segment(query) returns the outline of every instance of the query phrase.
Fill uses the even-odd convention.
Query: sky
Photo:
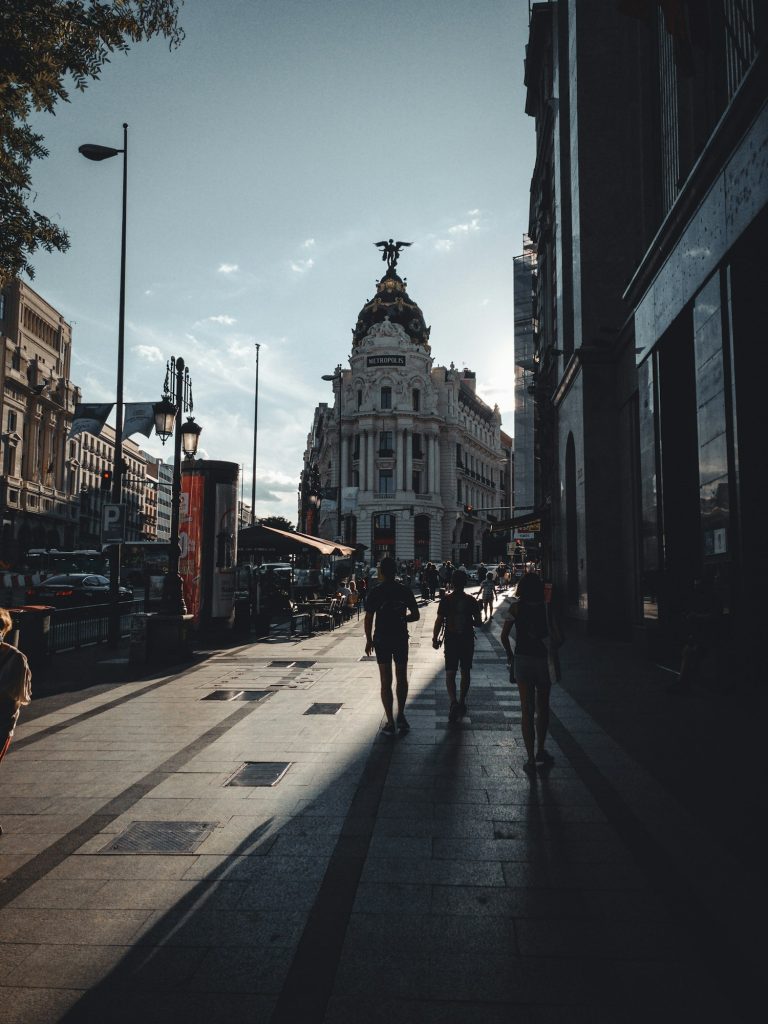
[[[389,237],[412,242],[397,267],[430,327],[434,364],[466,366],[476,371],[478,394],[502,410],[502,429],[513,434],[513,256],[522,251],[535,151],[533,120],[524,114],[523,66],[528,17],[528,0],[389,0],[186,0],[180,19],[187,38],[174,52],[159,39],[114,56],[98,81],[34,122],[51,154],[33,166],[34,206],[68,229],[72,247],[64,254],[35,253],[33,287],[73,324],[72,378],[89,402],[114,401],[116,372],[122,157],[94,164],[77,153],[82,142],[121,148],[123,121],[129,124],[125,401],[154,401],[160,397],[167,358],[181,355],[190,367],[202,456],[242,464],[242,494],[250,503],[256,347],[260,344],[256,515],[296,518],[296,490],[314,407],[333,400],[332,387],[319,378],[349,361],[352,327],[385,268],[373,243]],[[153,455],[171,459],[170,446],[137,434],[133,439]]]

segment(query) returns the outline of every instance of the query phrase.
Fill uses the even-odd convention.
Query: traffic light
[[[474,515],[474,510],[473,506],[469,504],[465,504],[464,509],[465,515],[470,516]]]
[[[110,470],[102,470],[101,475],[101,491],[108,491],[111,489],[113,480],[113,472]]]

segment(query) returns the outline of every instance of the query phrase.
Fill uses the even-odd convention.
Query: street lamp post
[[[119,304],[118,347],[116,393],[116,411],[112,498],[114,504],[121,505],[122,493],[123,459],[122,450],[124,349],[126,245],[127,203],[127,176],[128,124],[123,123],[124,143],[122,150],[91,144],[80,145],[79,152],[88,159],[99,162],[122,153],[124,158],[123,165],[121,252]],[[110,553],[110,604],[108,634],[108,644],[114,648],[118,645],[120,637],[119,581],[120,575],[121,548],[119,543],[112,545]]]
[[[188,368],[182,358],[172,357],[167,364],[162,400],[154,405],[155,428],[163,444],[174,433],[174,460],[171,503],[171,530],[168,573],[164,582],[162,603],[165,614],[180,616],[186,614],[181,577],[179,573],[180,547],[179,538],[181,487],[181,458],[182,448],[187,458],[193,458],[197,450],[199,436],[202,430],[190,414],[184,425],[180,423],[182,411],[191,414],[193,410],[192,386]]]
[[[342,534],[341,490],[342,444],[342,370],[341,365],[338,365],[334,374],[322,375],[322,380],[330,382],[338,382],[338,410],[337,414],[338,422],[338,450],[337,473],[337,536],[340,542],[344,541]]]

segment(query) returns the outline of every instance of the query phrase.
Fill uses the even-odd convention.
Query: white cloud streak
[[[218,268],[218,273],[226,274],[230,274],[238,271],[240,267],[236,264],[228,263],[222,263]]]

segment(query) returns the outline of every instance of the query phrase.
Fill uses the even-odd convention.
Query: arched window
[[[381,389],[381,397],[380,406],[382,410],[388,410],[392,408],[392,388],[389,386],[383,386]]]

